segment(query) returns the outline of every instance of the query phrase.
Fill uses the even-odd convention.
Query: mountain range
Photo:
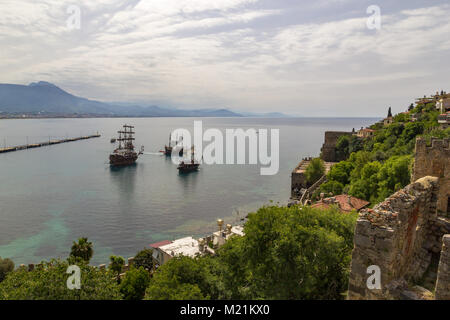
[[[28,85],[6,84],[0,84],[0,113],[13,114],[55,115],[76,116],[97,116],[120,117],[244,117],[281,117],[285,115],[278,113],[263,114],[249,113],[239,113],[231,111],[227,109],[199,109],[193,110],[177,109],[155,106],[142,106],[137,104],[123,103],[110,103],[97,101],[84,98],[73,95],[53,84],[45,81],[41,81],[32,83]]]

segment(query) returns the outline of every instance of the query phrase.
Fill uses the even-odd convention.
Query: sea
[[[290,177],[292,171],[303,157],[319,156],[325,131],[348,131],[369,125],[379,120],[373,118],[135,118],[91,118],[83,119],[0,119],[0,148],[99,133],[102,137],[38,148],[0,154],[0,257],[13,259],[16,265],[36,263],[53,258],[67,258],[73,241],[86,236],[94,245],[93,265],[107,264],[111,255],[119,255],[125,258],[132,257],[140,250],[155,242],[189,236],[200,237],[216,231],[216,222],[219,218],[233,225],[242,223],[248,214],[265,205],[286,205],[290,196]],[[170,132],[176,129],[187,129],[193,134],[194,121],[202,121],[204,130],[215,127],[225,134],[226,129],[279,129],[279,172],[274,175],[261,175],[261,165],[239,164],[201,165],[200,170],[189,174],[179,174],[175,163],[160,152],[168,142]],[[118,169],[109,167],[108,158],[116,145],[110,142],[125,123],[134,126],[137,149],[144,145],[145,151],[135,165]]]

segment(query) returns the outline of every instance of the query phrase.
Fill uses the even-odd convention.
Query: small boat
[[[109,155],[110,165],[115,166],[124,166],[134,164],[138,158],[139,155],[143,154],[144,149],[142,145],[140,152],[138,154],[134,148],[133,142],[135,139],[133,136],[134,132],[133,131],[134,126],[125,125],[123,126],[124,130],[122,131],[118,131],[119,135],[118,142],[119,140],[119,147],[113,151],[113,153]]]
[[[187,162],[181,161],[177,168],[179,171],[179,173],[187,173],[191,172],[196,171],[198,170],[200,165],[199,163],[195,161],[194,156],[194,148],[192,145],[191,152],[191,161],[186,163]]]
[[[110,142],[113,143],[117,142],[116,141],[116,138],[111,138]]]
[[[171,156],[172,154],[173,147],[171,145],[171,133],[169,136],[169,146],[165,145],[165,150],[163,151],[166,156]],[[179,152],[179,156],[182,157],[183,155],[183,148],[181,148]]]

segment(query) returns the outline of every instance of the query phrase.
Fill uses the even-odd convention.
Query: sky
[[[450,5],[448,1],[428,0],[392,1],[388,0],[163,0],[0,0],[0,83],[27,84],[38,81],[49,81],[73,94],[91,99],[110,102],[127,102],[184,108],[226,108],[231,110],[253,112],[281,112],[296,116],[384,117],[390,105],[394,113],[404,111],[415,98],[441,90],[450,91]],[[380,20],[376,19],[377,11],[367,9],[374,5],[379,8]]]

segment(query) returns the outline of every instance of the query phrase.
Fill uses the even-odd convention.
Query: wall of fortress
[[[438,139],[432,139],[431,145],[427,145],[426,139],[418,138],[416,142],[415,155],[415,163],[414,165],[412,181],[416,181],[418,179],[428,175],[438,177],[440,180],[440,185],[437,209],[439,215],[450,217],[448,214],[449,209],[448,205],[450,194],[450,150],[449,145],[450,141],[447,139],[442,140]]]
[[[336,157],[336,153],[335,150],[338,139],[342,136],[347,135],[351,136],[353,132],[351,132],[326,131],[328,132],[325,132],[325,138],[324,143],[321,149],[321,157],[323,161],[328,162],[335,162],[337,161]]]
[[[427,146],[424,140],[418,139],[416,146],[416,159],[412,178],[414,182],[377,205],[372,209],[366,209],[361,212],[356,225],[349,282],[348,299],[450,299],[450,222],[448,210],[448,171],[449,165],[448,140],[433,140],[431,146]],[[371,275],[367,268],[374,265],[379,267],[381,272],[381,288],[369,289],[367,281]],[[423,282],[431,283],[433,287],[427,290],[422,287]]]

